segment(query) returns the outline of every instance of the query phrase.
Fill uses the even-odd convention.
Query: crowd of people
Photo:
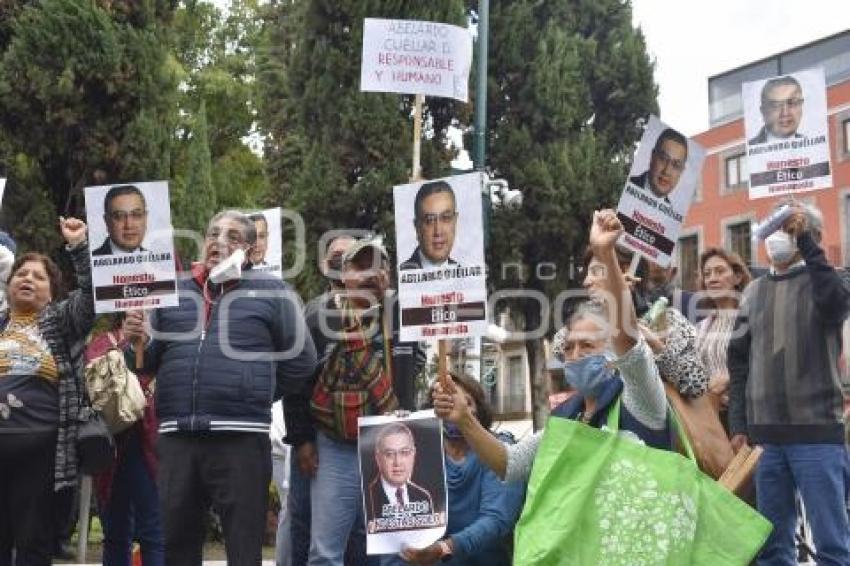
[[[145,566],[201,564],[210,508],[220,519],[229,564],[261,563],[270,483],[274,479],[281,502],[276,561],[282,565],[395,564],[511,564],[510,539],[521,512],[543,432],[532,434],[515,443],[492,432],[493,416],[479,381],[460,374],[432,386],[428,399],[443,423],[449,522],[443,538],[424,548],[407,548],[397,555],[368,556],[357,446],[357,417],[418,410],[415,381],[427,363],[423,344],[400,341],[400,320],[392,301],[393,263],[379,238],[341,235],[331,240],[319,265],[328,289],[305,305],[288,282],[251,270],[261,224],[241,212],[223,211],[209,220],[201,258],[179,282],[179,306],[111,315],[96,326],[85,222],[62,218],[59,223],[76,276],[74,291],[63,293],[60,269],[48,256],[31,252],[13,258],[14,244],[0,234],[0,277],[5,283],[0,330],[0,566],[50,564],[54,541],[52,518],[56,495],[79,481],[75,442],[87,396],[82,378],[84,364],[117,347],[135,371],[148,401],[141,419],[117,435],[114,462],[95,477],[97,508],[104,531],[103,564],[130,565],[132,544],[138,541]],[[614,210],[597,211],[592,221],[583,284],[588,294],[553,337],[553,349],[571,393],[550,415],[604,429],[616,407],[618,435],[659,450],[678,450],[669,407],[673,396],[684,406],[706,399],[732,450],[754,443],[765,449],[755,475],[755,507],[774,525],[758,564],[795,564],[796,501],[800,498],[811,526],[818,564],[850,565],[850,527],[847,508],[850,474],[839,372],[842,326],[850,308],[850,290],[820,249],[823,225],[818,209],[796,201],[793,215],[765,243],[771,271],[754,281],[740,256],[714,247],[700,256],[699,293],[691,295],[675,288],[675,269],[646,264],[634,272],[631,256],[616,245],[623,228]],[[239,249],[246,259],[239,274],[223,282],[213,282],[209,274]]]

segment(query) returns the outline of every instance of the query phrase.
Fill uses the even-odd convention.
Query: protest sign
[[[361,70],[361,91],[402,93],[453,98],[464,102],[468,102],[468,80],[472,59],[472,37],[468,30],[458,26],[434,22],[367,18],[364,22],[363,43]]]
[[[483,235],[481,189],[484,178],[482,172],[394,186],[399,298],[401,314],[401,341],[414,341],[484,335],[487,327],[486,308],[487,299]]]
[[[695,192],[705,155],[704,149],[652,115],[635,154],[630,173],[617,208],[617,213],[626,231],[618,243],[665,268],[670,263],[682,224]]]
[[[87,219],[91,244],[91,260],[96,312],[101,313],[147,308],[176,306],[178,302],[173,241],[167,181],[86,187],[85,192]]]
[[[252,271],[257,271],[274,274],[278,277],[282,277],[282,248],[281,215],[280,208],[273,208],[252,213],[248,216],[253,220],[257,233],[257,240],[250,258],[253,265]]]
[[[405,546],[423,548],[440,539],[445,532],[447,521],[447,494],[445,477],[442,424],[432,410],[415,412],[405,419],[392,416],[359,417],[358,422],[358,451],[367,538],[367,555],[397,553]]]
[[[749,198],[753,199],[800,193],[832,186],[829,145],[825,78],[823,70],[819,68],[742,84],[745,115],[745,129],[747,141],[747,162],[749,174]]]

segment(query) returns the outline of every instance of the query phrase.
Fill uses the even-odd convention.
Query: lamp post
[[[486,138],[487,102],[488,45],[489,27],[489,0],[479,0],[477,39],[477,62],[476,87],[474,115],[473,163],[476,171],[483,171],[485,167]]]

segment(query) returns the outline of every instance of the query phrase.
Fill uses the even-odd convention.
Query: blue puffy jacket
[[[272,276],[246,271],[241,279],[224,285],[208,283],[202,266],[194,266],[193,277],[179,281],[179,306],[155,310],[151,314],[152,338],[145,351],[145,369],[156,373],[156,404],[161,433],[175,432],[230,431],[269,433],[272,400],[283,394],[301,390],[315,371],[316,363],[315,347],[304,323],[300,298],[290,286]]]

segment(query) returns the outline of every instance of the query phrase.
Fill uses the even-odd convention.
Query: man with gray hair
[[[151,337],[146,335],[142,312],[129,312],[123,329],[127,338],[146,340],[144,370],[157,375],[156,404],[160,433],[157,446],[159,458],[158,485],[163,517],[167,564],[201,564],[206,512],[212,503],[222,520],[228,564],[261,565],[271,464],[269,433],[272,400],[301,390],[316,368],[316,352],[303,318],[301,301],[295,291],[275,276],[251,273],[250,253],[256,241],[255,223],[238,211],[225,211],[216,215],[208,224],[201,261],[192,265],[191,276],[180,281],[178,307],[152,311],[150,318]]]
[[[841,350],[842,325],[850,310],[850,294],[835,269],[829,265],[821,246],[823,223],[820,211],[808,204],[790,201],[795,211],[778,231],[764,241],[771,267],[770,273],[752,282],[745,290],[736,326],[729,348],[730,395],[729,418],[733,447],[736,451],[749,442],[764,448],[755,476],[757,508],[775,526],[757,562],[764,565],[796,565],[794,535],[797,522],[795,494],[800,493],[812,529],[818,565],[850,565],[850,526],[846,504],[850,483],[850,467],[844,437],[842,392],[840,387],[838,363]]]

